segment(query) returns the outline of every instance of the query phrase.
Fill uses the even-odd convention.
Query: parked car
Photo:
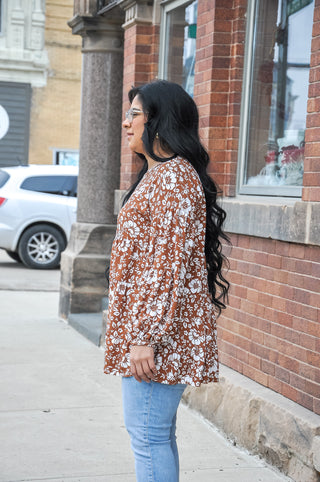
[[[77,182],[78,168],[73,166],[47,165],[29,165],[27,166],[4,167],[0,169],[0,248],[6,250],[10,257],[30,268],[47,269],[59,266],[61,253],[65,248],[70,235],[72,223],[76,221],[77,198]]]

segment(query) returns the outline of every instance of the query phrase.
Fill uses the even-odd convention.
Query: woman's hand
[[[148,346],[141,346],[133,345],[130,350],[130,370],[135,379],[139,382],[143,380],[149,383],[154,377],[157,372],[154,359],[154,351],[152,347]]]

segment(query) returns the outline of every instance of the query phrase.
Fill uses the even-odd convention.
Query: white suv
[[[21,262],[28,267],[44,269],[54,268],[59,265],[61,253],[65,248],[70,235],[72,223],[76,221],[77,195],[77,184],[78,168],[73,166],[43,165],[29,165],[27,166],[4,167],[0,169],[0,248],[4,249],[14,259]]]

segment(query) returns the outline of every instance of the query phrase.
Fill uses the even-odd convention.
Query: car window
[[[23,181],[20,187],[22,189],[33,191],[40,192],[57,195],[71,196],[75,196],[75,186],[76,176],[56,175],[51,176],[32,176],[28,178]]]
[[[10,177],[10,176],[6,171],[0,170],[0,187],[3,187],[7,181]]]

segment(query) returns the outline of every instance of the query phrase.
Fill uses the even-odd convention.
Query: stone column
[[[78,206],[77,221],[73,226],[68,246],[61,257],[60,317],[67,319],[71,313],[96,313],[100,311],[102,299],[106,294],[106,281],[104,273],[109,259],[114,236],[116,219],[114,215],[114,191],[119,187],[121,126],[123,51],[123,33],[121,27],[123,20],[123,13],[118,7],[107,13],[105,17],[97,15],[92,9],[79,10],[80,14],[76,12],[77,2],[75,2],[75,16],[69,23],[73,33],[81,35],[83,39],[83,59],[82,82],[79,175],[78,184]]]

